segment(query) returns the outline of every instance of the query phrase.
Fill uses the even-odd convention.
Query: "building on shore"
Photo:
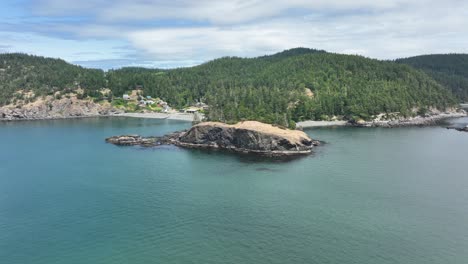
[[[199,112],[200,109],[195,107],[190,107],[186,109],[185,108],[185,113],[189,113],[193,114]]]

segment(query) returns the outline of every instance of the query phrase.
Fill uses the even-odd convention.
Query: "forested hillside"
[[[208,117],[217,120],[228,120],[253,119],[273,123],[286,124],[288,120],[322,119],[335,115],[367,117],[374,114],[389,112],[399,112],[407,115],[413,107],[427,107],[431,106],[442,108],[454,104],[454,98],[449,92],[427,75],[406,65],[369,59],[359,56],[341,55],[306,49],[295,49],[274,55],[248,59],[240,58],[222,58],[195,67],[171,70],[148,70],[129,68],[108,72],[109,85],[117,95],[135,85],[143,85],[146,92],[159,95],[177,106],[183,106],[200,99],[212,107]],[[313,94],[305,95],[306,88],[311,90]]]
[[[15,53],[13,54],[0,54],[0,105],[7,104],[15,98],[14,93],[19,90],[28,90],[34,92],[36,96],[52,94],[56,91],[71,90],[81,87],[87,92],[91,93],[98,89],[106,86],[103,70],[89,69],[70,64],[62,60]]]
[[[286,51],[270,56],[254,58],[244,58],[228,57],[217,59],[195,67],[166,70],[135,68],[126,68],[110,71],[105,74],[99,70],[89,70],[68,64],[63,61],[16,54],[2,55],[3,66],[0,102],[7,102],[13,90],[23,88],[45,93],[55,89],[64,89],[77,84],[91,90],[106,86],[119,96],[136,87],[142,87],[145,93],[163,98],[175,107],[184,107],[201,100],[211,106],[207,115],[210,119],[230,122],[245,119],[249,119],[284,125],[291,125],[292,121],[311,119],[326,119],[332,116],[359,117],[364,118],[380,113],[399,112],[403,115],[408,115],[414,107],[426,108],[431,107],[443,108],[454,105],[455,100],[451,93],[426,74],[409,66],[391,62],[374,60],[358,56],[334,54],[316,50],[300,48]]]
[[[398,63],[404,63],[423,70],[440,83],[450,89],[459,100],[463,102],[468,102],[468,54],[448,54],[442,55],[426,55],[397,60]]]

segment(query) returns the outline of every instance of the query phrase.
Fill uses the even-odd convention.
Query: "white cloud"
[[[20,33],[4,32],[0,31],[0,38],[6,47],[8,47],[8,52],[19,52],[64,59],[68,61],[83,60],[100,59],[117,58],[115,52],[121,51],[124,49],[114,48],[127,44],[121,41],[86,40],[78,40],[64,39],[48,37],[32,33]]]
[[[182,28],[139,30],[132,31],[127,35],[130,42],[137,48],[151,54],[156,58],[191,57],[204,60],[226,55],[245,56],[253,56],[266,54],[300,46],[321,49],[339,53],[356,54],[385,59],[390,59],[428,53],[467,52],[468,48],[462,43],[468,43],[468,28],[464,26],[468,21],[466,14],[468,7],[465,3],[466,8],[456,7],[435,10],[428,7],[420,7],[416,13],[409,9],[399,10],[393,10],[376,14],[349,14],[345,16],[321,17],[308,16],[304,18],[285,18],[271,19],[266,21],[229,26],[210,26],[198,28]],[[438,17],[437,21],[428,19],[430,17]],[[442,12],[450,12],[450,16],[443,15]]]
[[[258,19],[267,18],[277,15],[292,9],[299,9],[315,11],[324,9],[337,10],[349,10],[368,9],[377,10],[395,8],[405,3],[407,1],[399,0],[388,0],[384,1],[368,0],[272,0],[268,1],[256,0],[176,0],[172,1],[150,0],[117,0],[110,4],[106,1],[86,0],[77,1],[55,0],[40,0],[37,5],[37,11],[43,15],[52,15],[75,14],[80,11],[92,12],[98,19],[110,21],[119,20],[178,19],[202,21],[207,21],[217,24],[229,24],[246,22]]]
[[[144,58],[148,64],[157,66],[158,62],[162,65],[189,65],[194,61],[199,62],[222,56],[255,56],[268,54],[300,46],[321,49],[339,53],[356,54],[377,58],[390,59],[428,53],[468,52],[468,2],[459,0],[436,1],[432,0],[414,0],[410,2],[401,0],[378,1],[374,0],[273,0],[269,1],[249,0],[214,1],[204,0],[195,1],[183,0],[166,1],[158,0],[116,0],[110,5],[108,1],[96,0],[69,1],[65,0],[39,0],[34,10],[36,14],[71,18],[85,17],[84,22],[49,25],[49,30],[73,36],[77,40],[85,40],[89,43],[100,43],[82,47],[76,46],[77,51],[101,51],[106,43],[122,42],[131,45],[123,53],[134,52],[137,59]],[[112,59],[116,60],[124,58],[105,52],[96,60]],[[56,51],[52,54],[62,54],[66,51]]]

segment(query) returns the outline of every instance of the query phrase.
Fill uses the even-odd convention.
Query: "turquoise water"
[[[104,143],[105,137],[121,134],[159,135],[189,127],[187,123],[163,120],[104,118],[94,119],[0,123],[0,263],[12,264],[93,263],[318,263],[468,263],[468,134],[439,127],[386,129],[330,128],[307,130],[310,136],[328,142],[310,156],[287,162],[259,159],[249,156],[238,156],[221,152],[206,152],[166,147],[155,149],[144,149],[137,147],[119,147]]]

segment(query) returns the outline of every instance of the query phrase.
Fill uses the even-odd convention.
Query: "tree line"
[[[100,70],[89,69],[69,64],[64,61],[20,54],[8,54],[0,55],[0,105],[11,101],[14,90],[23,89],[32,90],[39,95],[48,94],[56,90],[73,89],[78,86],[91,92],[104,87],[110,88],[115,96],[120,96],[137,87],[142,88],[144,93],[162,98],[178,109],[199,102],[207,103],[210,107],[207,116],[210,120],[233,122],[241,120],[255,120],[287,126],[294,126],[294,122],[309,119],[319,120],[339,116],[349,119],[358,117],[366,119],[375,114],[399,112],[403,115],[410,115],[414,108],[429,107],[444,108],[455,104],[456,100],[450,91],[426,73],[413,67],[395,62],[374,60],[359,56],[335,54],[317,50],[300,48],[286,51],[274,55],[255,58],[224,57],[193,67],[167,70],[138,68],[125,68],[104,72]]]
[[[435,54],[433,55],[425,55],[396,60],[399,63],[403,63],[422,70],[441,84],[448,88],[459,101],[464,102],[468,102],[468,54]]]

